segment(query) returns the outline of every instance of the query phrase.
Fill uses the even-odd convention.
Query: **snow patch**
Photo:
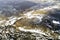
[[[18,27],[18,29],[21,31],[30,32],[34,33],[38,33],[48,36],[48,35],[41,31],[42,30],[36,29],[26,29],[22,27]]]
[[[55,24],[60,24],[60,22],[58,21],[53,20],[52,22]]]

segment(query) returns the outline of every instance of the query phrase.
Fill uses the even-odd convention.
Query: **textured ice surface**
[[[3,40],[46,40],[51,39],[55,40],[60,39],[60,1],[58,0],[0,0],[0,39]]]

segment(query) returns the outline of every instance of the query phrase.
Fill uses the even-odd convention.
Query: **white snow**
[[[10,19],[6,21],[5,25],[7,26],[8,25],[12,25],[18,20],[22,18],[23,17],[17,17],[19,18],[15,17],[11,16],[13,17],[8,18]]]
[[[26,29],[22,27],[18,27],[18,29],[21,31],[30,32],[34,33],[38,33],[48,36],[48,35],[41,31],[42,30],[36,29]]]
[[[6,21],[5,25],[11,25],[16,21],[16,17],[10,17],[8,21]]]
[[[23,15],[27,16],[27,18],[33,18],[35,16],[32,16],[32,12],[35,12],[33,11],[29,11],[31,12],[27,12],[27,13]]]
[[[51,6],[43,8],[44,9],[38,9],[41,10],[48,10],[46,11],[50,10],[55,9],[60,9],[60,7],[57,5],[53,6]]]
[[[60,22],[58,21],[53,20],[52,22],[56,24],[60,24]]]
[[[28,12],[25,14],[23,15],[30,19],[34,18],[38,18],[40,21],[38,22],[41,22],[43,17],[44,17],[44,14],[33,14],[34,10],[29,12]]]

